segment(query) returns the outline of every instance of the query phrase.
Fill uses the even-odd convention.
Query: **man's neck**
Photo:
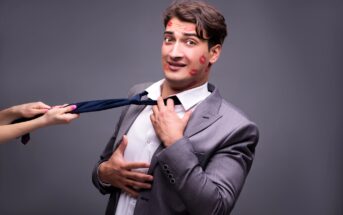
[[[197,84],[195,85],[191,85],[188,87],[175,87],[170,84],[166,79],[162,84],[161,87],[161,94],[162,98],[166,98],[172,95],[183,92],[183,91],[190,90],[190,89],[198,87],[204,84],[208,80],[206,80],[202,83]]]

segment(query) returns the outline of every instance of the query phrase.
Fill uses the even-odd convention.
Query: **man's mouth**
[[[182,68],[186,66],[187,65],[183,63],[173,62],[168,61],[167,63],[168,65],[169,70],[173,71],[177,71]]]

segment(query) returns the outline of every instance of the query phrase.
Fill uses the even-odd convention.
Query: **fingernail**
[[[72,107],[72,110],[74,110],[78,107],[76,105],[72,105],[71,109]]]

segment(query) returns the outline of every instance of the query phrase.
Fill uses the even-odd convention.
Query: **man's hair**
[[[206,3],[200,1],[186,0],[181,1],[175,1],[165,10],[164,15],[164,27],[166,27],[170,19],[174,18],[178,18],[180,21],[194,23],[196,26],[196,30],[197,36],[201,39],[208,40],[209,49],[215,45],[218,44],[222,45],[227,34],[227,29],[224,16],[214,7]]]

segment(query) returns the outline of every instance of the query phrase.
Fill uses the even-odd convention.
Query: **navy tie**
[[[156,105],[158,101],[149,99],[142,100],[141,98],[146,95],[148,95],[146,91],[143,92],[134,96],[130,98],[116,99],[111,99],[99,100],[87,101],[70,104],[68,105],[76,105],[77,107],[76,109],[70,112],[71,113],[84,113],[89,112],[100,111],[113,108],[134,104],[135,105]],[[176,96],[172,96],[165,99],[164,100],[165,105],[167,99],[171,99],[174,101],[174,105],[178,105],[182,103],[179,100]]]
[[[146,99],[142,100],[142,97],[148,94],[146,91],[143,92],[135,95],[129,98],[115,99],[94,100],[75,103],[69,104],[70,105],[76,105],[77,108],[70,112],[71,113],[81,114],[82,113],[100,111],[118,107],[129,105],[157,105],[157,101],[156,100]],[[37,116],[30,118],[21,118],[16,120],[12,122],[12,124],[31,120],[39,117],[43,115],[37,115]],[[26,145],[30,139],[30,134],[28,133],[24,134],[21,138],[21,142]],[[167,100],[168,99],[172,99],[174,101],[174,105],[178,105],[182,103],[180,101],[176,96],[172,96],[165,99],[164,100],[165,105]]]

